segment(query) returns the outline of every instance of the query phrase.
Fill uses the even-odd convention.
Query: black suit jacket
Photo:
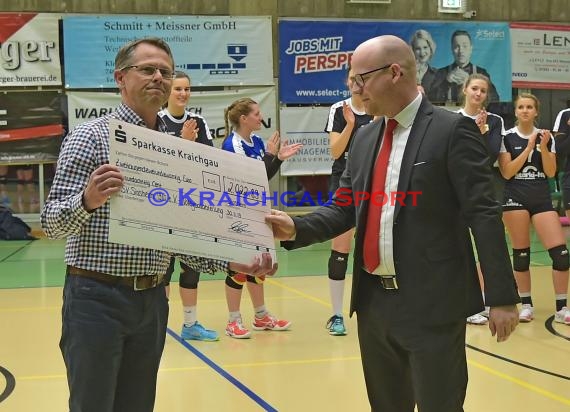
[[[399,293],[403,294],[409,309],[419,321],[434,324],[455,321],[482,310],[483,305],[469,228],[473,235],[485,278],[486,304],[491,306],[510,305],[519,301],[501,219],[501,207],[492,197],[491,170],[485,146],[472,119],[434,106],[424,97],[411,129],[403,156],[397,191],[420,191],[415,207],[407,197],[405,206],[396,205],[393,228],[394,256]],[[362,268],[363,241],[369,202],[349,206],[334,202],[303,217],[295,217],[296,240],[282,243],[285,248],[292,249],[331,239],[356,225],[353,278],[350,314],[359,309],[360,278],[369,275]],[[353,192],[370,190],[372,173],[385,123],[381,120],[359,128],[349,152],[347,165],[339,186]]]

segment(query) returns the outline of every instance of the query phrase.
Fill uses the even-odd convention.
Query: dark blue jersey
[[[546,174],[544,172],[540,150],[540,134],[536,140],[534,149],[528,157],[523,165],[512,178],[506,181],[505,188],[520,189],[526,189],[530,190],[538,187],[548,189],[548,183]],[[517,127],[507,130],[506,134],[503,139],[503,144],[500,151],[510,153],[511,159],[515,159],[524,151],[528,144],[528,140],[530,136],[522,134]],[[550,152],[555,153],[555,143],[551,138],[547,146]],[[535,128],[532,133],[535,133],[539,130]]]

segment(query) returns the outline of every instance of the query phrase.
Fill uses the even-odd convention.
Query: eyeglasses
[[[365,76],[372,73],[386,69],[392,66],[393,63],[391,63],[376,69],[363,73],[354,75],[354,82],[358,87],[363,88],[365,84],[365,81],[364,76]]]
[[[146,77],[153,77],[158,69],[163,79],[169,80],[174,78],[175,73],[171,70],[148,65],[129,65],[120,69],[120,71],[127,70],[133,68],[137,70],[140,74]]]

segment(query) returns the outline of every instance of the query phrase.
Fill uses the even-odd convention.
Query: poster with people
[[[347,97],[344,77],[353,51],[358,44],[373,36],[389,34],[395,35],[408,42],[414,53],[417,64],[417,81],[424,89],[430,100],[437,104],[458,104],[461,96],[461,85],[471,73],[479,73],[489,77],[491,82],[490,101],[511,101],[511,74],[510,59],[497,59],[497,56],[510,56],[510,44],[509,27],[507,23],[472,22],[416,22],[291,20],[282,18],[279,22],[280,101],[285,104],[321,104],[332,103]]]

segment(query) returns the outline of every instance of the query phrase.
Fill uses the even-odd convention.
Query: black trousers
[[[381,412],[413,412],[416,403],[420,412],[462,412],[468,381],[465,348],[466,323],[464,319],[448,324],[434,326],[427,325],[410,311],[410,304],[405,302],[401,292],[382,289],[378,280],[371,275],[363,275],[361,281],[358,308],[358,331],[364,375],[369,399],[372,411]]]

